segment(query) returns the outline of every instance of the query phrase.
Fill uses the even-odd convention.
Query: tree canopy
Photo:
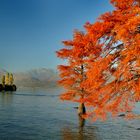
[[[59,58],[68,59],[68,65],[59,66],[60,74],[61,78],[60,83],[64,85],[69,91],[62,95],[63,99],[73,100],[76,95],[80,93],[79,91],[84,91],[84,98],[79,98],[77,101],[84,103],[90,108],[84,117],[90,117],[95,120],[98,119],[106,119],[109,112],[112,116],[116,116],[119,112],[127,112],[128,117],[132,116],[131,112],[136,102],[140,101],[140,0],[110,0],[110,3],[114,6],[114,10],[110,12],[105,13],[100,16],[95,23],[89,23],[89,22],[84,25],[85,31],[84,33],[79,32],[74,34],[74,39],[71,41],[65,41],[64,44],[67,47],[57,52]],[[78,74],[82,70],[80,66],[84,66],[84,75]],[[78,67],[78,73],[76,73]],[[82,77],[82,79],[79,78]]]

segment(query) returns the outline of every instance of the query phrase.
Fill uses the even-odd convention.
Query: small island
[[[14,83],[14,78],[12,73],[7,73],[7,74],[2,76],[1,81],[0,88],[0,92],[3,91],[16,91],[17,88],[15,84]]]

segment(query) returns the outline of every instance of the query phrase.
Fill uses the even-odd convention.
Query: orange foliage
[[[66,47],[56,52],[58,57],[68,60],[66,65],[59,65],[58,68],[60,72],[60,75],[61,79],[58,83],[65,87],[66,91],[66,92],[61,95],[61,99],[64,100],[79,101],[77,100],[82,99],[88,94],[85,87],[83,86],[83,82],[86,80],[87,76],[86,77],[86,72],[88,68],[88,59],[90,56],[92,51],[93,56],[95,57],[99,56],[101,49],[101,44],[97,45],[93,45],[93,42],[91,37],[86,34],[82,32],[78,31],[75,31],[73,36],[73,40],[66,41],[62,41],[65,46]]]
[[[66,47],[57,52],[58,57],[63,58],[68,60],[67,66],[59,66],[60,73],[61,79],[59,83],[66,87],[67,91],[66,93],[61,95],[61,98],[73,101],[79,97],[80,101],[85,103],[90,108],[88,113],[84,116],[93,118],[93,120],[101,119],[102,120],[106,119],[110,112],[113,116],[117,116],[121,112],[129,112],[129,116],[131,116],[131,112],[134,106],[135,102],[140,101],[140,5],[140,0],[109,0],[113,5],[116,8],[111,12],[106,13],[100,16],[96,22],[92,24],[87,22],[85,25],[85,33],[80,32],[76,31],[74,34],[73,40],[63,42]]]

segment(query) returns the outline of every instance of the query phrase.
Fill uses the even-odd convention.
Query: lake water
[[[59,95],[62,89],[49,89],[45,91],[41,90],[23,91],[19,91],[12,93],[0,93],[0,140],[140,140],[140,130],[137,129],[140,128],[140,120],[138,119],[133,120],[129,121],[125,121],[121,118],[113,120],[109,120],[106,122],[101,122],[91,123],[90,121],[86,121],[84,127],[81,127],[82,124],[77,115],[77,110],[73,108],[78,105],[70,103],[59,101]],[[137,108],[135,111],[139,111]]]

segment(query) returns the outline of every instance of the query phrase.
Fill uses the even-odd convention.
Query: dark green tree
[[[10,73],[9,78],[9,83],[12,87],[14,80],[14,78],[12,73]]]
[[[4,88],[5,86],[5,75],[3,75],[1,79],[2,85]]]
[[[5,84],[8,85],[9,85],[9,73],[7,73],[5,79]]]

